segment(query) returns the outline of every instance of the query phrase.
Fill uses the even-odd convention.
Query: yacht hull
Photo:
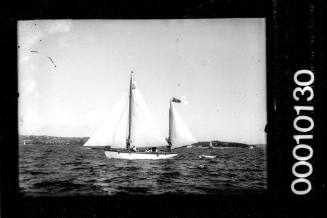
[[[169,159],[174,157],[178,155],[177,153],[159,152],[154,153],[150,152],[138,152],[120,151],[115,151],[111,150],[109,151],[105,151],[105,154],[107,158],[112,159],[119,159],[138,160],[145,160],[147,159],[152,160],[165,159]]]

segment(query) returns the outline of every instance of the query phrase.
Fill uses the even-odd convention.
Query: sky
[[[168,137],[168,120],[169,98],[174,97],[184,97],[187,103],[175,105],[175,109],[198,141],[211,140],[229,141],[256,144],[266,143],[264,128],[267,122],[266,103],[266,56],[265,19],[232,19],[192,19],[170,20],[35,20],[18,22],[19,134],[27,135],[75,136],[80,137],[91,136],[104,118],[128,88],[130,73],[133,69],[136,83],[154,117],[155,121],[164,137]]]

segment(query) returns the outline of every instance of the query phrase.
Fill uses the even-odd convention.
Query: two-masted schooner
[[[161,134],[152,117],[140,92],[137,88],[133,76],[133,72],[132,70],[128,93],[124,94],[120,100],[100,126],[84,145],[85,146],[96,147],[104,147],[104,151],[107,158],[124,159],[164,159],[173,158],[179,154],[170,150],[189,145],[197,142],[174,109],[173,103],[180,103],[181,101],[175,98],[170,99],[169,120],[169,136],[167,142]],[[160,151],[157,148],[166,148]],[[149,150],[145,149],[152,148]]]

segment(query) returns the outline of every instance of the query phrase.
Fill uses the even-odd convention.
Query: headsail
[[[129,93],[126,93],[115,107],[109,116],[94,134],[85,144],[85,146],[110,146],[113,148],[125,148],[128,140],[130,146],[141,147],[153,147],[166,146],[167,144],[166,140],[164,139],[154,121],[145,103],[141,94],[137,88],[133,78],[131,75],[130,88]]]
[[[191,133],[185,124],[181,119],[175,110],[173,105],[172,102],[177,102],[177,101],[173,99],[170,103],[169,120],[169,139],[173,149],[174,148],[175,148],[184,146],[192,144],[197,142],[197,141]]]
[[[125,148],[126,146],[127,129],[128,123],[128,92],[121,97],[119,101],[113,108],[98,128],[90,138],[83,146],[111,146],[117,148]]]

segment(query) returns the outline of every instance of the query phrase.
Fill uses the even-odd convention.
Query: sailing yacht
[[[173,158],[179,154],[171,151],[171,150],[175,148],[184,146],[188,143],[193,143],[197,141],[195,139],[191,134],[176,112],[173,107],[173,102],[177,102],[178,99],[174,98],[170,100],[169,123],[169,135],[168,142],[164,139],[154,121],[139,90],[137,89],[132,70],[128,92],[124,95],[101,125],[84,145],[84,146],[95,147],[104,147],[104,152],[107,158],[112,159],[150,159],[154,160],[159,159],[166,159]],[[154,148],[166,148],[166,151],[160,151]],[[152,151],[144,151],[148,148],[153,148]]]

